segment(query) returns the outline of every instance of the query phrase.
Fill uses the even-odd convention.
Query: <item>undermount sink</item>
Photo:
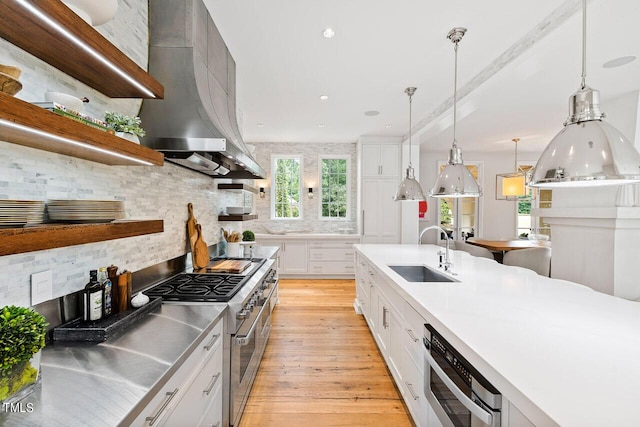
[[[390,265],[388,266],[406,280],[410,282],[456,282],[458,281],[423,265]]]

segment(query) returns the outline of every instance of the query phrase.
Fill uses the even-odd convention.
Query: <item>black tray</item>
[[[78,318],[57,327],[53,329],[53,341],[59,341],[103,342],[122,334],[128,328],[144,318],[147,314],[160,306],[163,298],[154,298],[148,303],[141,307],[110,315],[109,317],[90,323]]]

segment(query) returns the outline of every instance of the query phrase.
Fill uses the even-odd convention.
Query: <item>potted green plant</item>
[[[244,257],[253,258],[253,251],[255,244],[255,235],[253,231],[249,230],[245,230],[242,234],[242,242],[245,247],[243,251],[244,253]],[[248,247],[248,254],[247,252],[246,247]]]
[[[140,142],[139,137],[144,137],[146,133],[141,126],[141,119],[137,116],[128,116],[123,114],[107,111],[105,114],[105,121],[110,129],[114,131],[116,135],[123,138],[139,144]]]
[[[243,230],[243,236],[242,241],[245,242],[254,242],[255,240],[255,235],[253,231],[249,230],[245,230],[244,232]]]
[[[31,392],[40,379],[40,351],[45,345],[46,330],[48,325],[44,316],[28,308],[13,306],[4,306],[0,312],[0,355],[2,363],[0,367],[0,399],[1,403],[18,401]]]

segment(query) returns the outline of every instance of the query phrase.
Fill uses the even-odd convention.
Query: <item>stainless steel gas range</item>
[[[239,274],[224,273],[192,272],[180,273],[145,290],[145,294],[151,297],[163,297],[163,304],[227,304],[228,308],[225,320],[224,360],[225,370],[223,378],[227,391],[223,404],[225,408],[224,424],[233,426],[238,424],[268,340],[271,327],[271,314],[277,302],[278,282],[275,260],[263,258],[250,258],[251,266]]]

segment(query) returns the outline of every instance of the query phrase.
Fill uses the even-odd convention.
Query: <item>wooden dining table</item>
[[[522,239],[504,240],[490,240],[475,238],[469,238],[466,242],[478,246],[483,247],[492,251],[501,252],[528,248],[547,247],[551,247],[551,241],[535,241]]]
[[[509,251],[530,248],[547,247],[551,247],[551,241],[535,241],[522,239],[502,240],[493,240],[474,238],[470,238],[465,242],[478,246],[483,247],[493,252],[495,260],[500,263],[503,263],[504,254]]]

